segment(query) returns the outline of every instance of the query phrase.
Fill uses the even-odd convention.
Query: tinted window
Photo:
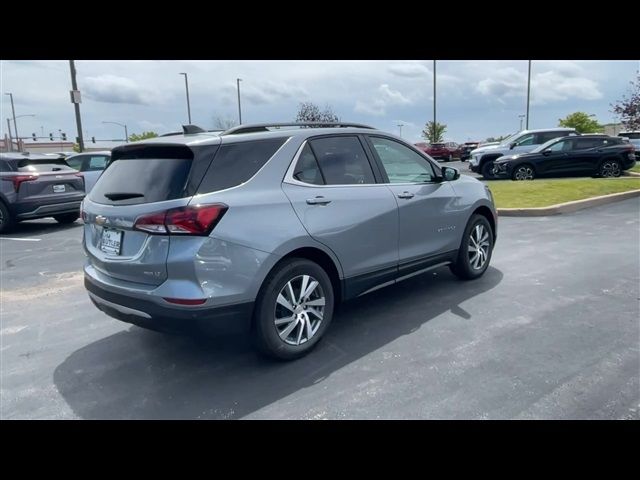
[[[92,171],[97,171],[104,170],[106,166],[107,161],[107,157],[105,156],[92,156],[91,158],[90,156],[89,164],[87,170]]]
[[[1,160],[0,161],[0,172],[9,172],[13,171],[8,162]]]
[[[619,133],[618,136],[623,137],[625,137],[631,139],[640,139],[640,132],[628,132],[624,133]]]
[[[380,137],[370,137],[371,141],[376,152],[381,161],[389,179],[389,183],[426,182],[432,181],[434,177],[434,172],[432,167],[428,161],[412,150],[396,141]]]
[[[376,182],[364,150],[358,138],[354,136],[336,136],[311,140],[310,143],[327,185],[371,184]]]
[[[18,172],[38,172],[67,171],[72,170],[64,160],[60,159],[51,160],[30,159],[20,160],[18,164]]]
[[[90,199],[98,203],[124,205],[158,202],[183,197],[186,183],[192,160],[185,158],[137,158],[133,159],[116,159],[103,173],[90,194]],[[121,193],[142,194],[142,197],[136,197],[119,200],[111,200],[104,195],[113,193]]]
[[[603,139],[591,138],[587,138],[585,139],[577,139],[575,149],[578,150],[582,150],[594,148],[603,145]]]
[[[567,151],[572,150],[573,146],[573,141],[569,139],[565,139],[553,144],[549,147],[546,149],[554,152]]]
[[[320,185],[324,184],[324,180],[318,166],[317,161],[308,143],[307,142],[301,153],[292,176],[297,180],[306,183]]]
[[[236,186],[248,181],[274,154],[285,142],[287,138],[274,139],[235,143],[221,146],[208,169],[196,193],[208,193]]]
[[[521,137],[515,142],[515,146],[520,146],[533,145],[535,136],[534,134],[528,134]]]
[[[546,132],[538,133],[537,135],[537,139],[536,143],[541,144],[553,139],[565,136],[572,135],[572,133],[569,133],[560,131],[556,131],[554,132]]]
[[[73,168],[77,170],[80,170],[82,166],[83,160],[87,157],[80,155],[78,156],[74,156],[66,159],[67,164]]]

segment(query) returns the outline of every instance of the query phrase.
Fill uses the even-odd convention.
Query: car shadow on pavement
[[[76,222],[69,224],[63,224],[59,223],[54,220],[34,220],[16,223],[10,231],[0,234],[0,236],[4,236],[20,238],[27,238],[38,235],[52,233],[82,227],[82,222],[77,220]]]
[[[499,270],[490,267],[481,279],[468,282],[459,281],[445,268],[386,288],[344,304],[337,313],[325,337],[308,356],[293,362],[280,362],[267,359],[254,352],[246,336],[203,340],[165,335],[133,327],[90,344],[74,352],[56,368],[53,380],[58,390],[75,414],[84,419],[217,419],[240,418],[271,404],[299,390],[322,381],[336,371],[393,341],[418,329],[427,322],[445,312],[450,311],[468,321],[473,321],[473,313],[461,309],[460,304],[497,286],[504,276]]]

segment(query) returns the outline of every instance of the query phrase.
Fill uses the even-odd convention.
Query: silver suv
[[[250,332],[261,351],[280,359],[295,359],[311,350],[329,327],[336,304],[447,264],[462,279],[479,278],[488,267],[496,238],[497,218],[490,190],[477,180],[460,175],[456,169],[439,166],[433,159],[395,136],[362,125],[343,124],[245,125],[214,133],[186,125],[184,135],[160,137],[114,148],[111,162],[83,203],[84,247],[88,257],[84,270],[86,287],[95,306],[112,317],[147,328],[164,331]]]

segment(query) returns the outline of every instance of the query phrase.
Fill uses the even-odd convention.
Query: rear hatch
[[[81,199],[84,195],[84,183],[82,178],[78,176],[76,171],[70,167],[63,159],[24,159],[17,162],[17,172],[13,177],[18,202],[33,202],[39,206]]]
[[[134,228],[137,220],[155,215],[161,218],[169,210],[187,206],[217,149],[217,145],[199,148],[199,155],[185,145],[151,145],[139,144],[114,149],[111,161],[85,200],[83,206],[83,218],[85,222],[84,243],[90,262],[98,271],[117,279],[149,285],[160,285],[167,277],[167,260],[170,238],[165,232],[161,221],[158,225],[159,231],[153,231],[154,225],[146,227],[149,231]],[[153,224],[153,218],[146,223]]]

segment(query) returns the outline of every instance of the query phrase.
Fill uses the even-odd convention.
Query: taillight
[[[223,204],[212,204],[210,205],[198,205],[182,207],[142,216],[137,218],[134,224],[134,229],[156,234],[195,235],[200,235],[207,236],[213,229],[220,220],[229,207]]]
[[[39,178],[38,175],[15,175],[17,176],[6,177],[2,177],[2,180],[12,181],[14,188],[14,192],[18,192],[20,186],[23,182],[36,180]]]

